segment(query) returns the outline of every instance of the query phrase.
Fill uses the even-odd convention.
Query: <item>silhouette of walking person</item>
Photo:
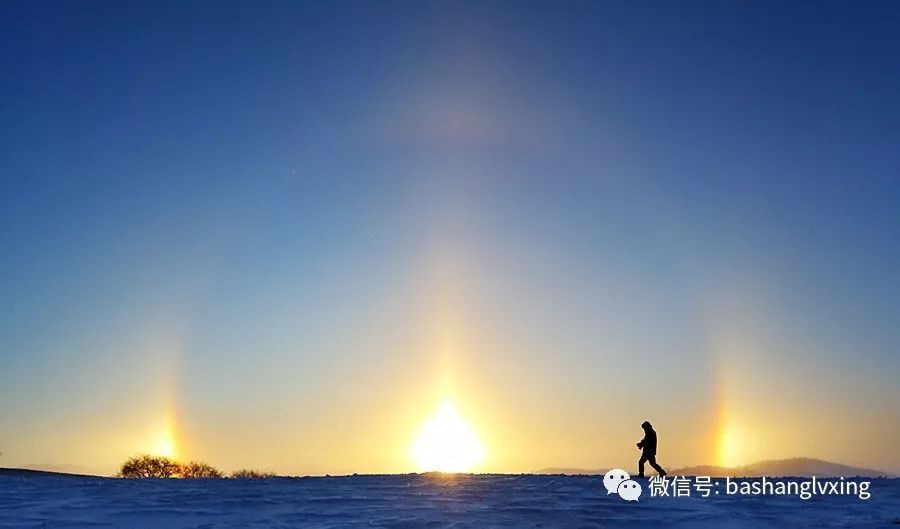
[[[644,477],[644,468],[645,462],[649,462],[652,467],[658,472],[661,477],[667,474],[663,468],[657,464],[656,460],[657,444],[657,435],[650,422],[646,421],[640,425],[644,430],[645,434],[642,440],[637,443],[637,447],[642,450],[642,454],[639,460],[638,465],[639,472],[638,477]]]

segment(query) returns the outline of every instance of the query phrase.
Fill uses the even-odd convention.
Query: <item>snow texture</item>
[[[819,496],[805,501],[797,497],[749,497],[721,495],[708,497],[670,498],[650,497],[646,482],[639,502],[626,502],[615,494],[607,495],[599,476],[531,475],[412,475],[279,478],[260,480],[213,479],[209,480],[126,480],[109,478],[38,475],[0,476],[0,528],[295,528],[379,527],[396,528],[575,527],[884,527],[900,523],[900,479],[873,478],[868,501],[854,496]]]

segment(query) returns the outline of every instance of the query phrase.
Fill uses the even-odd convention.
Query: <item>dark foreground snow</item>
[[[747,497],[720,495],[707,498],[654,498],[645,487],[639,502],[627,502],[603,489],[602,476],[514,475],[443,476],[419,475],[280,478],[265,480],[120,480],[99,477],[0,476],[0,528],[229,528],[358,527],[425,528],[544,527],[843,527],[900,527],[900,479],[873,479],[870,499],[828,496],[802,500],[796,497]]]

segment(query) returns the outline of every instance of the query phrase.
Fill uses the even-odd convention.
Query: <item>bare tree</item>
[[[145,454],[129,458],[122,466],[118,475],[124,478],[169,478],[177,476],[181,470],[181,465],[174,461],[166,457]]]
[[[214,467],[206,463],[193,461],[181,466],[180,472],[181,478],[219,478],[223,477],[223,473]]]
[[[232,473],[232,478],[241,479],[264,479],[276,477],[276,474],[272,472],[256,470],[257,469],[242,469]]]

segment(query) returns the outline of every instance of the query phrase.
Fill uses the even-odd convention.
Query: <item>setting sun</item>
[[[412,446],[412,454],[419,471],[460,472],[470,472],[483,459],[484,449],[470,425],[464,420],[450,401],[445,401],[423,426]]]

